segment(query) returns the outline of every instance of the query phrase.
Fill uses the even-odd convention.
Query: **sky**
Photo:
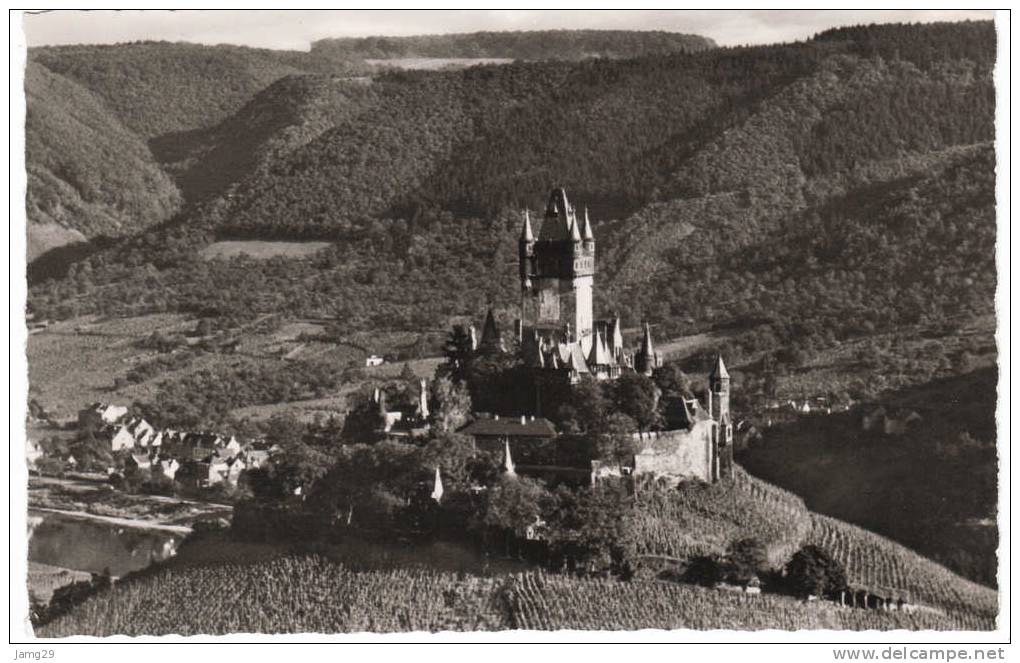
[[[62,10],[25,15],[23,24],[28,46],[91,43],[113,43],[138,40],[186,41],[207,44],[231,44],[278,49],[307,50],[313,40],[331,37],[389,36],[490,31],[561,29],[600,29],[661,30],[699,34],[713,39],[722,46],[772,43],[801,40],[823,30],[842,25],[868,23],[949,21],[993,18],[993,11],[973,10],[639,10],[263,10],[189,10],[167,11]]]

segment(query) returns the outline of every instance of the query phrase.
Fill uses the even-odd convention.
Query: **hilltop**
[[[624,58],[655,54],[701,51],[716,47],[714,40],[696,35],[657,31],[586,30],[551,30],[545,31],[488,32],[400,37],[377,37],[324,39],[313,42],[311,49],[313,55],[354,60],[382,60],[404,58],[492,58],[530,60],[577,60],[597,57]]]

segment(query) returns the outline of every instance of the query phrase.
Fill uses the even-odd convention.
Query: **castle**
[[[632,351],[626,349],[619,315],[596,321],[594,314],[594,279],[596,271],[596,246],[594,230],[586,208],[581,216],[570,203],[563,187],[552,190],[537,235],[529,212],[525,211],[518,244],[519,274],[521,289],[520,316],[515,322],[515,336],[523,364],[530,369],[540,390],[543,384],[571,385],[585,378],[611,381],[632,370],[649,377],[663,362],[654,345],[649,323],[643,323],[640,346]],[[733,428],[729,410],[730,376],[721,357],[717,358],[710,376],[706,408],[695,398],[685,399],[676,429],[653,433],[634,433],[639,448],[630,470],[637,474],[693,476],[712,482],[728,474],[732,458]],[[507,352],[491,309],[487,314],[480,341],[471,327],[471,349],[478,352]],[[593,467],[593,475],[617,470]],[[513,432],[507,430],[508,448]],[[535,408],[541,409],[540,396]]]

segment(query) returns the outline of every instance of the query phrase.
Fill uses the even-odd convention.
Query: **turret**
[[[482,333],[480,345],[483,350],[497,350],[502,351],[504,350],[501,336],[495,321],[491,307],[487,313]]]
[[[718,355],[709,377],[709,412],[714,422],[713,480],[718,480],[731,475],[733,444],[733,428],[730,412],[730,377],[721,355]]]
[[[659,356],[654,350],[651,332],[649,323],[645,322],[643,326],[643,334],[641,346],[635,356],[634,365],[635,370],[647,376],[651,376],[655,368],[659,367],[661,363]]]
[[[730,380],[730,376],[727,370],[721,355],[717,355],[717,359],[709,376],[709,386],[712,397],[713,412],[711,413],[716,421],[721,421],[724,415],[728,418],[729,414]]]

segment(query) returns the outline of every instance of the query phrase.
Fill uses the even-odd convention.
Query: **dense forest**
[[[400,37],[380,37],[325,39],[313,42],[311,52],[315,55],[355,60],[363,59],[424,58],[491,58],[531,60],[576,60],[595,57],[621,58],[657,54],[702,51],[716,46],[711,39],[695,35],[657,31],[581,30],[556,30],[551,31],[501,32],[479,32],[473,33]]]
[[[441,329],[452,315],[475,315],[488,303],[509,312],[515,300],[514,243],[521,207],[539,208],[552,184],[565,184],[575,202],[590,208],[599,242],[599,313],[618,308],[629,321],[647,317],[670,333],[737,324],[754,330],[748,346],[767,349],[797,337],[811,346],[902,324],[941,323],[992,310],[994,229],[993,27],[989,22],[946,25],[880,26],[832,31],[806,43],[651,56],[628,60],[522,63],[445,72],[389,72],[367,82],[322,75],[289,76],[261,91],[229,119],[180,140],[150,141],[188,198],[174,220],[73,265],[68,278],[39,283],[31,293],[32,308],[46,316],[167,310],[233,315],[256,310],[337,317],[351,328]],[[204,262],[195,250],[222,238],[331,239],[335,247],[310,258]]]

